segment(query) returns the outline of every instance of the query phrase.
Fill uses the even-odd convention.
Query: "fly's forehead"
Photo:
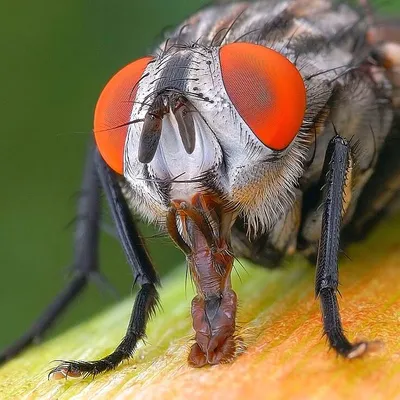
[[[157,94],[169,89],[184,93],[188,91],[188,81],[193,78],[191,75],[192,64],[197,62],[193,59],[195,54],[189,51],[180,51],[168,56],[160,58],[149,66],[147,71],[150,77],[155,77],[150,83],[151,91],[152,89]]]

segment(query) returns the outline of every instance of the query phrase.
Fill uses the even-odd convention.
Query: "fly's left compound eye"
[[[231,43],[220,48],[220,60],[222,76],[225,88],[230,99],[240,115],[260,141],[269,148],[276,150],[283,150],[292,142],[299,130],[303,121],[306,105],[306,91],[302,77],[296,67],[286,58],[278,52],[260,45],[245,43]]]
[[[112,77],[103,90],[96,105],[94,119],[94,133],[97,146],[105,162],[117,173],[123,174],[123,163],[125,142],[132,110],[136,95],[138,82],[152,57],[145,57],[129,64]]]

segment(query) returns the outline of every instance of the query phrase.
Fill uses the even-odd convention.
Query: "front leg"
[[[155,311],[159,297],[156,287],[159,283],[159,279],[146,250],[144,243],[139,234],[134,222],[126,200],[123,195],[116,175],[105,163],[97,150],[94,151],[94,158],[98,177],[107,200],[115,224],[119,239],[123,248],[128,262],[132,269],[134,282],[141,286],[134,303],[129,324],[124,337],[121,342],[112,353],[102,359],[90,361],[64,361],[50,372],[49,377],[59,379],[68,377],[93,376],[114,369],[123,361],[131,357],[139,341],[144,338],[146,326],[150,317]]]
[[[352,343],[347,339],[343,331],[337,299],[338,283],[338,263],[339,243],[344,203],[344,194],[351,155],[349,143],[337,134],[330,142],[327,149],[322,177],[324,178],[322,227],[318,253],[315,291],[320,300],[322,312],[324,332],[329,340],[330,345],[339,354],[347,358],[355,358],[366,352],[369,343],[364,342]]]

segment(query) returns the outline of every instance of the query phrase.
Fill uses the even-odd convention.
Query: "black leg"
[[[332,348],[339,354],[348,358],[354,358],[364,353],[368,344],[364,342],[351,344],[344,334],[341,322],[337,299],[338,279],[338,260],[339,244],[343,207],[343,196],[350,159],[350,146],[346,140],[337,135],[330,142],[327,149],[323,174],[325,181],[323,196],[324,206],[321,235],[318,254],[316,278],[316,296],[320,298],[323,320],[324,331]]]
[[[94,376],[100,373],[111,370],[117,367],[122,361],[131,357],[139,340],[145,336],[145,328],[150,315],[154,312],[158,301],[158,294],[154,285],[150,284],[144,284],[141,288],[136,298],[133,308],[130,321],[125,335],[118,347],[109,355],[99,360],[93,361],[64,361],[55,368],[50,371],[49,378],[58,379],[65,378],[69,376],[74,377],[85,377],[90,375]]]
[[[76,224],[74,243],[74,251],[73,272],[72,279],[62,292],[57,296],[49,307],[44,311],[42,315],[31,327],[27,332],[14,343],[0,353],[0,364],[11,358],[19,353],[29,345],[40,338],[74,299],[85,287],[92,276],[99,277],[97,253],[98,255],[100,208],[100,190],[98,180],[96,176],[95,161],[93,154],[93,150],[91,145],[86,162],[82,184],[81,193],[78,204],[78,216]]]
[[[132,219],[131,213],[119,185],[117,177],[104,162],[96,150],[95,157],[98,176],[106,196],[117,230],[118,235],[129,263],[133,271],[134,279],[141,287],[134,304],[130,321],[125,336],[113,353],[99,360],[93,361],[64,361],[50,372],[49,376],[58,379],[69,376],[82,376],[95,375],[113,369],[125,359],[129,358],[135,349],[138,341],[144,337],[146,325],[149,318],[154,311],[158,301],[158,294],[155,286],[159,284],[158,277],[154,269],[143,242]]]

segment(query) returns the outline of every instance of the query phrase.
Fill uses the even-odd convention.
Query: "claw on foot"
[[[361,357],[368,353],[373,352],[380,351],[383,347],[383,343],[380,341],[373,341],[369,342],[363,341],[364,342],[355,343],[352,348],[345,356],[348,359],[353,359]]]
[[[75,367],[72,363],[64,362],[59,365],[53,369],[52,369],[48,375],[48,379],[54,380],[67,379],[68,377],[73,378],[78,378],[83,376],[85,374],[80,369]]]

